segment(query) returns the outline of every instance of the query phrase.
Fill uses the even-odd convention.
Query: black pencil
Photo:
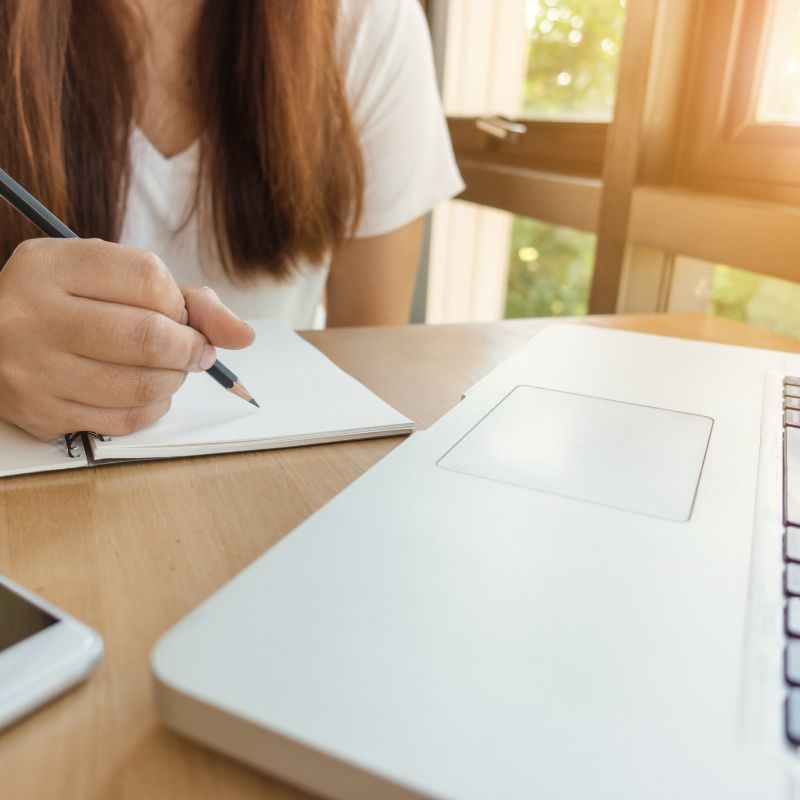
[[[78,238],[76,234],[72,231],[6,173],[0,168],[0,195],[13,207],[50,238]],[[257,407],[261,407],[234,374],[218,360],[205,372],[227,390]]]

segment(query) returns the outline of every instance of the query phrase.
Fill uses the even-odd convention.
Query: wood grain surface
[[[163,632],[396,446],[403,439],[387,439],[274,451],[117,466],[0,480],[0,571],[99,630],[107,648],[99,670],[81,687],[0,735],[0,797],[4,800],[126,800],[130,798],[182,800],[299,799],[308,795],[175,735],[158,723],[152,701],[148,660],[152,646]],[[462,392],[551,320],[524,320],[472,325],[328,330],[303,336],[394,407],[425,429],[459,401]],[[589,324],[800,353],[800,342],[706,315],[635,315],[567,320],[557,324]]]

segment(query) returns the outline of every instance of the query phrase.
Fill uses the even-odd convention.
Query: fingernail
[[[209,344],[204,345],[204,353],[199,365],[200,370],[204,371],[210,368],[216,362],[216,357],[215,348]]]
[[[252,326],[241,317],[238,317],[243,324],[248,327],[253,335],[254,339],[255,337],[255,332]]]
[[[189,315],[188,314],[188,309],[184,308],[181,320],[180,319],[180,324],[184,326],[188,324]]]

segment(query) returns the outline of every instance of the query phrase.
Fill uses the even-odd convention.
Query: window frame
[[[458,160],[467,160],[473,164],[500,165],[554,173],[576,177],[601,178],[609,123],[603,122],[581,122],[519,118],[514,121],[525,126],[527,130],[516,139],[499,139],[477,128],[480,117],[449,117],[448,124],[452,143]]]
[[[789,122],[761,122],[756,117],[768,54],[776,0],[703,0],[698,11],[690,72],[694,79],[688,82],[674,180],[676,184],[693,190],[798,206],[800,202],[800,180],[792,178],[800,173],[800,124]]]

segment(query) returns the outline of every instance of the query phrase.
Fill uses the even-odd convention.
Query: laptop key
[[[800,377],[785,376],[784,381],[784,386],[795,386],[800,387]]]
[[[787,427],[784,432],[785,440],[785,483],[784,487],[785,495],[785,520],[788,525],[800,526],[800,429],[792,427]]]
[[[784,588],[787,596],[800,596],[800,564],[790,562],[787,565],[784,575]]]
[[[800,397],[785,396],[784,401],[784,405],[786,409],[800,409]]]
[[[784,557],[785,561],[800,562],[800,528],[787,527],[785,531],[784,538]]]
[[[794,744],[800,744],[800,690],[791,689],[786,700],[786,730],[787,738]]]
[[[785,629],[788,636],[800,638],[800,598],[791,597],[788,602],[785,609]]]
[[[785,649],[785,675],[787,683],[793,686],[800,686],[800,639],[790,638]]]
[[[786,385],[784,388],[784,393],[786,397],[800,397],[800,386],[796,386]]]
[[[800,411],[793,409],[786,409],[784,417],[784,424],[787,426],[800,427]]]

